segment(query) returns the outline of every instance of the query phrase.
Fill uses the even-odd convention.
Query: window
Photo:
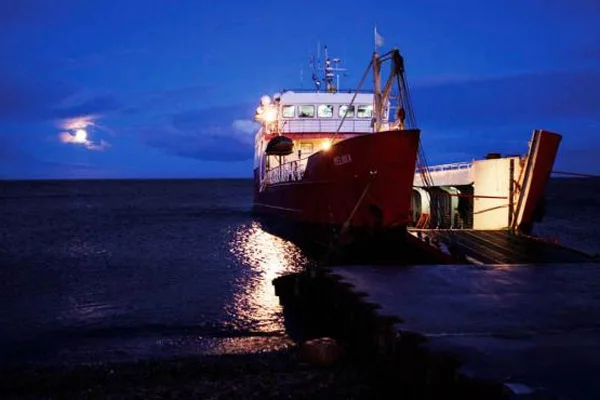
[[[313,118],[315,113],[315,107],[312,105],[301,105],[297,108],[299,108],[299,118]]]
[[[355,111],[355,107],[353,104],[352,106],[346,105],[341,105],[339,108],[338,114],[340,118],[343,118],[345,114],[347,118],[353,118],[354,116]]]
[[[373,106],[371,105],[359,105],[358,108],[357,113],[357,117],[360,118],[371,118],[373,113]]]
[[[285,118],[294,118],[295,116],[295,106],[293,105],[284,105],[282,108],[282,117]]]
[[[317,109],[317,113],[318,117],[323,118],[329,118],[333,117],[333,105],[319,105]]]
[[[302,142],[300,145],[301,149],[301,153],[302,155],[311,154],[313,153],[313,144],[311,143]]]

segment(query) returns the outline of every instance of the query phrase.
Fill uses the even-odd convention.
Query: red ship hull
[[[308,158],[303,178],[297,181],[292,180],[268,185],[261,191],[257,171],[255,171],[255,186],[254,209],[256,213],[276,218],[280,222],[287,222],[294,226],[302,225],[311,227],[311,240],[329,245],[339,232],[404,230],[410,218],[411,194],[419,141],[419,130],[403,130],[367,134],[344,140],[334,145],[327,151],[321,151]],[[341,230],[344,225],[350,228]]]

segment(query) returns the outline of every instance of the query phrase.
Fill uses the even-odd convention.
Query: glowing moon
[[[77,129],[75,132],[74,138],[74,142],[79,143],[86,143],[87,141],[87,132],[83,129]]]

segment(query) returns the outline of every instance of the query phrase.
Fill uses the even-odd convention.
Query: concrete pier
[[[407,352],[434,355],[443,353],[445,361],[442,375],[457,376],[483,382],[496,382],[505,392],[522,393],[531,392],[542,398],[600,398],[600,382],[595,378],[600,368],[600,265],[591,263],[559,264],[481,265],[359,266],[336,267],[280,278],[274,282],[284,307],[292,304],[314,318],[314,322],[324,324],[344,341],[378,352],[383,356],[406,357]]]

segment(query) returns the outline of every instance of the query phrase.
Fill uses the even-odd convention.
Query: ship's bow
[[[320,154],[311,161],[307,167],[307,180],[328,182],[322,189],[321,202],[315,202],[315,210],[307,210],[307,215],[313,215],[319,220],[328,221],[336,225],[357,228],[392,228],[405,226],[409,222],[411,193],[419,141],[419,130],[400,130],[364,135],[337,143],[328,151]]]

